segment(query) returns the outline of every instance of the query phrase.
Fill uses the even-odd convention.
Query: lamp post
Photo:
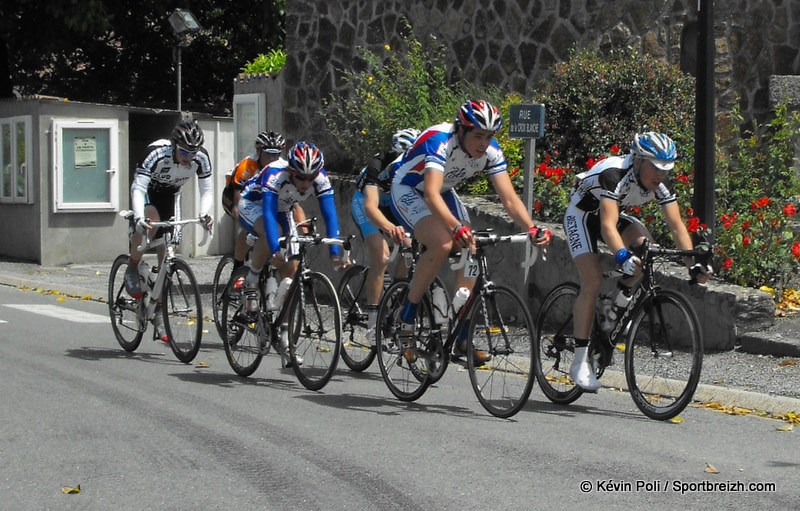
[[[177,111],[182,112],[182,99],[181,95],[182,87],[182,69],[181,54],[182,48],[189,46],[193,39],[193,35],[203,29],[193,14],[187,10],[178,8],[169,16],[168,20],[176,37],[177,41],[175,49],[176,55],[177,91]]]

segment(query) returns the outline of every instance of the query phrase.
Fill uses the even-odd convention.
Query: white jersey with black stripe
[[[172,143],[168,140],[163,139],[152,143],[148,148],[148,154],[141,164],[136,169],[135,178],[147,187],[148,191],[167,192],[176,193],[194,174],[200,179],[211,178],[212,170],[210,159],[205,148],[201,147],[192,160],[188,165],[179,164],[173,156]]]

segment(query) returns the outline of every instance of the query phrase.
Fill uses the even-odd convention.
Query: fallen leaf
[[[679,424],[684,422],[684,419],[680,417],[677,416],[670,419],[670,422],[674,423]]]
[[[778,364],[780,367],[793,366],[797,365],[797,359],[790,358],[788,359],[783,360]]]
[[[789,432],[793,431],[793,424],[790,423],[782,427],[776,428],[777,431],[782,432]]]
[[[62,493],[67,494],[78,494],[82,491],[80,485],[74,486],[76,487],[62,486],[61,489]]]
[[[708,463],[706,463],[706,465],[705,472],[708,473],[714,474],[718,474],[720,472],[714,466]]]
[[[92,294],[88,294],[88,295],[81,296],[80,299],[84,301],[91,300],[93,299],[93,295]]]
[[[62,295],[57,298],[57,299],[58,302],[62,302],[66,301],[66,297]]]
[[[200,368],[208,367],[208,365],[205,361],[201,361],[197,363],[196,367],[202,367]]]

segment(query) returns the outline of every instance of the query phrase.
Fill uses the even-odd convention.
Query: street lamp
[[[182,112],[181,96],[182,82],[181,70],[182,72],[181,52],[182,48],[189,46],[193,39],[193,35],[203,29],[193,14],[187,10],[178,8],[169,16],[168,20],[177,39],[176,48],[175,46],[177,64],[176,68],[177,76],[177,111]]]

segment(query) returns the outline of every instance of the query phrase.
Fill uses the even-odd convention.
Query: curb
[[[800,341],[788,337],[778,332],[767,332],[751,332],[741,335],[739,339],[741,350],[747,353],[780,356],[800,357]]]
[[[36,288],[48,291],[57,291],[61,294],[80,298],[89,297],[88,299],[104,303],[106,302],[105,296],[97,296],[95,289],[66,284],[64,285],[30,278],[21,278],[5,274],[0,274],[0,285],[4,285],[17,288],[26,287],[31,289]]]

